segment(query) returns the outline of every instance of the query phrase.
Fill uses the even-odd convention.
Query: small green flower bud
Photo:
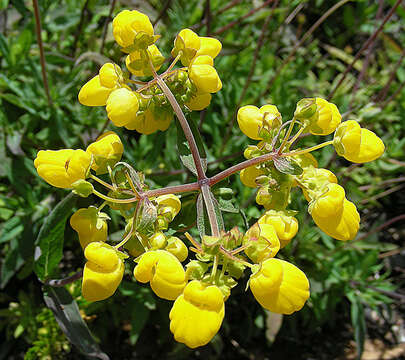
[[[94,189],[93,185],[89,182],[85,180],[81,179],[72,184],[73,192],[74,193],[82,197],[87,197],[93,193]]]
[[[296,111],[295,109],[294,116],[298,119],[308,119],[314,115],[317,109],[317,105],[315,101],[315,98],[305,98],[301,100],[297,103]]]

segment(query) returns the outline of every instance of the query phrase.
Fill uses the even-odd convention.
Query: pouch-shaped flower
[[[43,150],[39,151],[35,160],[34,159],[34,164],[39,176],[43,178],[48,183],[53,186],[61,188],[71,188],[73,183],[79,180],[86,179],[91,162],[91,155],[82,150],[63,149],[65,150]]]
[[[354,239],[359,229],[360,217],[355,205],[351,202],[344,198],[343,202],[343,206],[331,216],[325,217],[319,211],[312,212],[311,216],[318,227],[324,232],[328,235],[338,240],[346,241]]]
[[[183,294],[178,297],[174,303],[169,315],[170,321],[170,330],[174,335],[175,340],[185,344],[190,348],[194,348],[205,345],[211,340],[218,331],[221,326],[224,317],[225,311],[223,294],[217,286],[206,284],[198,280],[194,280],[187,284]]]
[[[124,48],[133,45],[136,37],[143,34],[151,36],[155,35],[154,34],[154,30],[152,25],[147,15],[141,13],[135,10],[123,10],[115,17],[112,24],[113,28],[113,35],[116,41],[120,46]]]
[[[117,254],[117,252],[110,246],[101,242],[91,242],[86,248],[84,254],[88,261],[85,265],[83,273],[82,290],[82,294],[85,299],[89,301],[96,301],[103,300],[113,295],[121,281],[124,273],[124,263]]]
[[[70,220],[70,224],[73,229],[78,233],[80,244],[84,250],[88,244],[92,242],[103,242],[107,240],[107,232],[108,228],[106,220],[108,218],[106,214],[100,213],[96,207],[91,206],[88,208],[83,208],[79,209],[71,216]]]
[[[298,231],[298,222],[296,218],[288,214],[284,211],[268,210],[258,221],[259,225],[265,224],[273,226],[276,232],[278,238],[280,242],[280,249],[286,246],[296,234]]]
[[[321,98],[316,98],[315,100],[317,107],[315,114],[309,119],[310,124],[308,128],[309,132],[315,135],[327,135],[333,132],[341,122],[341,116],[337,108],[334,104],[327,101]]]
[[[334,136],[334,146],[337,153],[350,161],[356,163],[363,163],[372,161],[380,157],[384,153],[385,147],[381,139],[373,132],[360,126],[355,120],[350,120],[342,123],[337,129]]]
[[[96,171],[97,174],[103,174],[108,172],[107,166],[109,166],[112,168],[116,163],[120,161],[124,150],[121,140],[117,134],[112,131],[108,131],[97,138],[97,140],[89,145],[86,150],[86,152],[93,155],[93,160],[92,169]]]
[[[290,314],[301,309],[304,305],[309,296],[309,283],[307,278],[302,271],[292,264],[279,259],[272,258],[264,261],[261,265],[259,271],[250,277],[249,284],[251,290],[254,296],[261,306],[272,312],[282,314]]]
[[[175,300],[182,292],[187,282],[184,269],[177,257],[167,251],[160,250],[159,250],[145,252],[138,261],[138,265],[134,268],[134,277],[140,282],[145,283],[150,282],[150,286],[157,296],[169,300]]]

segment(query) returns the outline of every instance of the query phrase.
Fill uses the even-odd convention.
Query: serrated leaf
[[[220,197],[218,201],[220,210],[231,213],[239,213],[239,208],[235,206],[232,202],[232,200],[226,200]]]
[[[70,193],[60,202],[55,207],[45,220],[41,228],[38,236],[36,240],[35,259],[34,271],[41,280],[44,280],[50,276],[62,258],[62,253],[64,237],[64,232],[66,221],[72,211],[77,199],[76,195]]]
[[[197,214],[197,228],[200,236],[202,239],[205,235],[205,216],[203,200],[201,192],[197,198],[196,204]]]
[[[180,155],[180,159],[184,166],[188,169],[196,176],[197,176],[197,172],[194,161],[193,157],[190,153],[189,155]],[[207,167],[207,162],[205,158],[202,158],[201,160],[203,167],[204,171],[206,171]]]
[[[48,308],[51,309],[61,329],[72,344],[76,346],[82,354],[89,357],[104,360],[109,360],[108,355],[101,351],[98,345],[90,332],[79,311],[78,305],[65,288],[61,287],[44,286],[44,300]]]
[[[273,161],[275,166],[278,171],[284,174],[297,175],[301,175],[303,171],[302,169],[295,160],[291,159],[287,159],[286,157],[274,157]]]
[[[195,175],[197,175],[196,169],[194,163],[194,161],[185,136],[182,128],[179,122],[180,121],[176,121],[177,135],[177,143],[178,151],[181,160],[185,167],[191,171]],[[207,158],[204,146],[203,141],[199,132],[198,128],[193,120],[189,118],[188,122],[191,130],[195,139],[198,150],[201,158],[202,165],[205,172],[207,168]]]

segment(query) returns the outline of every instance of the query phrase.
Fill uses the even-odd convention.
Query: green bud
[[[317,104],[316,106],[315,98],[305,98],[301,100],[297,103],[296,111],[295,109],[294,116],[298,119],[308,119],[312,117],[315,113],[317,109]]]
[[[87,197],[93,193],[94,189],[93,185],[89,182],[85,180],[81,179],[72,184],[73,192],[74,193],[82,197]]]

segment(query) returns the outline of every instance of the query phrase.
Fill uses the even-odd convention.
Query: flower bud
[[[302,120],[308,119],[312,117],[316,112],[317,108],[317,104],[316,103],[315,98],[305,98],[301,100],[297,103],[296,111],[295,109],[294,115],[297,119]]]
[[[313,219],[316,224],[323,232],[332,237],[338,240],[346,241],[354,239],[359,229],[360,217],[354,204],[346,199],[343,200],[343,205],[335,212],[333,216],[329,217],[322,216],[318,211],[312,211],[311,215]]]
[[[84,268],[82,286],[82,294],[85,299],[89,301],[96,301],[103,300],[113,295],[121,281],[124,273],[124,264],[120,257],[117,254],[116,250],[110,246],[101,242],[92,242],[85,248],[85,256],[88,260]]]
[[[192,97],[191,98],[185,105],[191,110],[196,111],[200,111],[206,108],[210,105],[211,99],[212,97],[210,93],[207,93],[199,94],[198,93]]]
[[[149,240],[151,247],[153,250],[165,248],[167,244],[167,239],[163,232],[159,231],[149,238]]]
[[[90,80],[84,85],[82,87],[79,92],[78,97],[79,102],[84,105],[89,106],[105,106],[108,98],[111,93],[114,89],[103,86],[101,84],[99,74]]]
[[[56,151],[50,150],[43,150],[39,151],[35,160],[34,161],[34,165],[37,170],[39,176],[43,178],[48,183],[53,186],[61,188],[71,188],[73,183],[81,179],[86,179],[91,162],[91,155],[82,150],[65,149]]]
[[[186,344],[189,348],[194,348],[205,345],[211,340],[218,331],[221,326],[225,312],[223,294],[217,286],[206,284],[198,280],[194,280],[187,284],[183,294],[178,297],[174,303],[169,315],[170,321],[170,330],[174,335],[175,341]]]
[[[157,197],[155,200],[158,205],[157,210],[158,208],[158,213],[159,215],[163,215],[170,220],[171,222],[174,218],[179,212],[181,208],[181,202],[179,198],[175,195],[173,194],[165,194],[167,195],[162,195]]]
[[[144,253],[139,260],[137,265],[134,270],[134,276],[137,281],[144,283],[150,282],[150,286],[157,296],[169,300],[174,300],[182,293],[187,281],[185,277],[185,272],[181,264],[177,258],[169,252],[162,250],[157,250]]]
[[[337,129],[334,136],[334,140],[333,144],[338,155],[342,156],[349,161],[357,163],[363,163],[372,161],[380,157],[384,153],[385,147],[381,139],[373,132],[367,129],[361,128],[357,122],[353,120],[349,120],[342,123]]]
[[[75,182],[71,185],[73,193],[82,197],[87,197],[94,193],[94,188],[92,184],[84,179],[80,179]]]
[[[309,283],[307,278],[303,272],[294,265],[282,260],[272,258],[264,261],[261,265],[259,271],[250,277],[249,286],[254,296],[261,306],[270,311],[276,313],[289,315],[296,311],[300,310],[304,305],[309,296]]]
[[[287,211],[282,211],[268,210],[258,221],[259,225],[265,224],[273,226],[276,232],[278,238],[280,242],[280,248],[284,248],[291,240],[296,234],[298,230],[298,222],[296,218],[292,216],[288,215]]]
[[[263,205],[270,203],[272,200],[272,195],[269,191],[269,188],[267,187],[259,187],[259,188],[256,195],[256,199],[255,199],[257,204],[265,206]]]
[[[126,88],[121,88],[113,91],[108,98],[106,107],[108,118],[113,122],[116,127],[124,126],[129,123],[135,120],[137,116],[137,112],[139,108],[138,95],[137,97],[136,93]]]
[[[309,123],[308,130],[311,134],[318,135],[327,135],[333,132],[341,122],[341,116],[337,108],[334,104],[327,101],[321,98],[316,98],[315,101],[317,107],[314,115],[310,118],[308,120]]]
[[[154,34],[153,27],[149,19],[146,15],[139,12],[135,10],[130,11],[128,10],[122,10],[113,20],[113,35],[118,44],[122,47],[125,48],[133,45],[137,37],[141,37],[152,38]],[[150,39],[147,39],[151,41],[146,41],[143,39],[141,39],[145,41],[139,41],[138,45],[143,48],[145,48],[155,42]]]
[[[256,181],[255,181],[258,176],[264,175],[264,170],[255,166],[251,166],[240,171],[240,179],[243,184],[248,187],[255,188],[257,187]]]
[[[180,60],[184,66],[188,66],[191,60],[196,56],[197,52],[200,48],[201,42],[200,37],[196,33],[189,29],[182,29],[176,37],[174,43],[174,47],[171,53],[174,58],[181,52]]]
[[[268,258],[274,257],[280,249],[280,242],[277,236],[276,230],[272,225],[255,223],[246,233],[243,239],[243,245],[249,245],[244,251],[247,256],[255,263],[259,263]]]
[[[104,213],[99,212],[96,207],[91,206],[88,208],[82,208],[78,210],[71,216],[70,220],[70,224],[73,229],[78,233],[80,244],[84,250],[88,244],[94,242],[103,242],[107,240],[107,222],[108,216]]]
[[[91,168],[96,171],[97,174],[103,174],[108,172],[107,168],[109,166],[112,168],[116,163],[120,161],[123,153],[123,145],[118,135],[112,131],[108,131],[97,138],[97,140],[89,145],[86,150],[86,152],[93,155],[93,163]]]
[[[185,261],[188,255],[188,249],[184,242],[179,239],[179,238],[172,236],[167,241],[167,245],[165,249],[172,254],[177,257],[180,262],[181,262]]]
[[[222,45],[220,41],[215,38],[207,37],[199,37],[200,41],[200,46],[196,54],[196,56],[204,55],[208,55],[213,59],[218,55],[222,48]]]
[[[257,140],[264,140],[259,131],[265,126],[267,130],[273,129],[281,125],[281,116],[276,106],[274,105],[263,105],[260,109],[255,106],[251,105],[247,105],[242,107],[238,110],[237,117],[238,124],[242,132],[247,136],[252,139]]]
[[[132,51],[126,58],[126,66],[129,71],[134,75],[138,77],[151,76],[152,72],[150,68],[149,61],[147,57],[143,58],[141,51]],[[151,59],[153,65],[156,71],[158,71],[163,63],[165,58],[164,58],[159,50],[155,44],[149,46],[147,50]]]

